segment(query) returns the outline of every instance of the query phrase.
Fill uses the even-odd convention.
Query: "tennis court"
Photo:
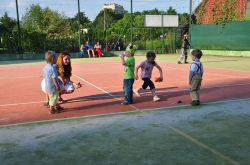
[[[244,63],[249,63],[250,58],[228,57],[206,57],[202,59],[205,69],[201,95],[202,106],[198,107],[189,106],[190,101],[187,82],[189,69],[189,65],[176,65],[177,56],[173,55],[157,56],[157,60],[163,69],[164,75],[164,82],[156,84],[157,91],[162,100],[158,102],[153,102],[151,94],[147,91],[140,97],[135,97],[135,104],[127,106],[121,105],[123,94],[122,90],[123,68],[117,57],[97,59],[73,59],[73,81],[79,81],[85,85],[72,94],[63,97],[69,101],[62,105],[65,109],[61,114],[50,115],[47,110],[42,104],[45,97],[40,88],[42,69],[45,63],[41,61],[22,63],[1,62],[0,72],[2,94],[0,100],[0,107],[1,141],[0,148],[2,152],[0,159],[5,164],[16,164],[20,162],[24,164],[29,164],[35,160],[41,160],[36,164],[48,163],[67,164],[71,163],[78,164],[83,161],[89,164],[190,164],[191,162],[213,164],[247,164],[249,160],[249,140],[250,131],[248,131],[250,124],[249,120],[250,76],[249,68]],[[136,62],[139,63],[145,57],[136,57]],[[140,86],[142,82],[136,81],[134,87]],[[154,72],[152,77],[157,77],[158,73]],[[179,99],[183,102],[178,104]],[[52,154],[58,152],[56,156]]]

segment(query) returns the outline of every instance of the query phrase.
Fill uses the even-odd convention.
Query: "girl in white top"
[[[163,74],[162,69],[157,63],[155,60],[156,56],[155,52],[151,51],[148,51],[146,55],[147,58],[148,59],[142,62],[141,63],[141,64],[136,67],[135,74],[135,78],[137,81],[138,77],[138,71],[141,67],[141,78],[144,82],[142,86],[141,87],[134,90],[134,93],[138,96],[140,96],[140,93],[139,93],[141,89],[145,89],[149,86],[153,96],[153,101],[157,101],[161,99],[156,95],[155,88],[155,86],[153,82],[151,80],[152,72],[154,67],[155,67],[159,70],[160,74],[160,80],[163,81]]]

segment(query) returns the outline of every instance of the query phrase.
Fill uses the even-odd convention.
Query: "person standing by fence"
[[[187,56],[188,58],[187,53],[187,49],[189,48],[190,44],[188,40],[188,34],[186,31],[183,36],[181,50],[181,54],[180,58],[178,62],[178,64],[182,64],[182,62],[185,63],[189,63],[187,61]],[[184,62],[183,61],[184,59]]]

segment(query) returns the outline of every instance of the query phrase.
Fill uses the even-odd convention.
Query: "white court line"
[[[36,78],[41,77],[42,79],[42,76],[21,76],[19,77],[2,77],[0,78],[1,80],[10,79],[18,79],[31,78]]]
[[[73,99],[75,100],[68,99],[69,103],[72,101],[73,102],[77,100],[78,101],[84,101],[89,99],[93,99],[108,98],[116,97],[120,97],[123,95],[113,95],[112,97],[110,96],[87,96],[81,99]],[[13,106],[23,105],[32,104],[38,104],[46,102],[44,101],[37,101],[35,102],[18,103],[6,104],[1,104],[0,107]]]
[[[204,75],[214,75],[228,77],[235,77],[235,75],[224,74],[216,73],[209,73],[205,72]],[[185,69],[181,68],[171,67],[167,66],[167,68],[174,70],[188,71],[188,70],[184,68]],[[237,74],[237,77],[244,77],[242,76],[238,76]],[[166,68],[165,70],[167,70]]]
[[[112,97],[116,97],[114,95],[101,88],[86,80],[74,74],[72,75],[83,81],[91,86],[92,86],[106,94]]]
[[[77,100],[81,100],[92,99],[109,98],[116,98],[117,100],[121,100],[117,98],[120,97],[124,96],[122,95],[114,95],[89,82],[85,80],[80,77],[79,79],[80,79],[86,83],[87,83],[92,86],[102,91],[109,96],[91,96],[89,97],[87,96],[82,99],[74,99]],[[243,84],[239,84],[229,85],[217,86],[203,87],[200,89],[204,89],[219,88],[232,87],[241,86],[250,85],[250,83],[247,83]],[[35,104],[45,102],[43,101],[39,101],[35,102],[31,102],[21,103],[5,104],[0,105],[0,107],[13,106],[23,105],[30,104]],[[178,89],[180,90],[168,89],[170,90],[166,89],[168,90],[158,90],[157,93],[169,93],[185,91],[190,91],[187,89]],[[149,92],[145,92],[141,94],[147,94],[151,92]],[[74,76],[78,77],[75,75],[74,75]]]
[[[6,104],[4,104],[0,105],[0,107],[12,106],[23,105],[32,104],[36,104],[44,102],[45,101],[38,101],[36,102],[32,102],[20,103]]]
[[[250,77],[242,77],[244,76],[240,77],[241,76],[237,77],[229,77],[217,78],[213,78],[207,79],[209,78],[204,78],[203,82],[204,81],[209,82],[207,81],[222,80],[223,78],[223,80],[227,79],[231,79],[229,80],[234,79],[241,80],[245,79],[249,79],[250,81]],[[188,80],[174,81],[169,82],[168,80],[161,82],[161,84],[175,84],[185,82],[186,82],[187,84]]]
[[[88,84],[103,92],[108,95],[112,97],[113,97],[113,99],[120,101],[121,101],[123,100],[116,97],[116,96],[101,88],[86,80],[82,78],[81,77],[74,74],[72,75],[74,76]],[[127,105],[129,106],[136,110],[140,110],[138,108],[131,104]]]
[[[250,85],[250,83],[244,83],[240,84],[236,84],[230,85],[216,86],[205,87],[201,87],[201,91],[203,89],[208,89],[219,88],[234,87],[241,86]],[[185,91],[189,91],[189,86],[188,88],[187,86],[188,89],[181,89],[177,90],[171,89],[167,90],[169,89],[164,90],[160,90],[156,92],[158,93],[167,93],[178,92]]]

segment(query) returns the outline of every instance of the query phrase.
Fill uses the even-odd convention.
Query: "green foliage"
[[[66,47],[70,51],[74,50],[74,51],[78,50],[78,46],[73,42],[77,43],[78,33],[78,15],[77,15],[71,19],[61,14],[56,11],[54,11],[47,7],[43,9],[37,4],[35,5],[31,5],[23,18],[23,28],[28,32],[24,33],[26,39],[24,43],[24,49],[34,52],[39,52],[44,51],[47,49],[56,50],[60,51]],[[90,22],[83,12],[79,14],[81,19],[80,21],[82,24],[86,22],[86,26]],[[39,40],[36,39],[39,38]]]
[[[205,19],[208,20],[206,23],[213,23],[218,24],[231,22],[237,20],[236,11],[237,13],[236,7],[237,5],[236,0],[231,0],[215,1],[215,5],[211,6],[212,8],[211,12],[213,13],[211,15],[207,14],[206,7],[208,1],[206,0],[204,0],[200,5],[196,11],[197,24],[203,24]]]
[[[68,21],[66,21],[66,17],[63,15],[55,11],[53,11],[47,7],[44,9],[43,9],[37,4],[35,5],[31,5],[26,14],[24,15],[22,23],[23,28],[29,31],[33,31],[38,32],[47,33],[51,35],[56,34],[62,36],[69,35],[66,33],[70,33],[72,31],[70,25]]]
[[[214,13],[214,23],[221,24],[219,23],[224,23],[231,22],[235,20],[236,20],[236,15],[235,11],[236,12],[235,8],[236,4],[236,0],[225,0],[223,4],[217,4],[217,8],[215,8],[216,17]],[[219,12],[218,10],[221,10],[221,14],[220,15],[222,16],[218,16]]]
[[[25,30],[22,31],[24,36],[25,36],[25,41],[27,42],[23,42],[23,48],[30,51],[31,52],[43,52],[44,50],[46,39],[46,33],[42,33],[34,31],[28,32],[30,31],[23,31]]]
[[[43,8],[38,4],[32,4],[27,10],[22,19],[21,28],[22,47],[27,52],[42,52],[48,50],[63,51],[61,50],[75,51],[79,51],[78,43],[79,35],[78,14],[71,18],[66,17],[65,15],[52,10],[49,7]],[[102,9],[93,22],[90,21],[86,16],[84,12],[80,12],[80,29],[84,28],[88,28],[90,32],[81,35],[81,42],[88,40],[93,44],[97,41],[100,41],[103,46],[107,39],[110,49],[113,49],[115,43],[119,42],[125,46],[130,43],[131,29],[131,14],[127,12],[120,14],[114,12],[106,8],[105,13]],[[144,14],[165,14],[176,15],[177,11],[170,6],[165,12],[157,9],[149,10],[141,12],[135,12],[133,15],[133,40],[139,49],[146,49],[150,48],[149,45],[151,37],[152,37],[154,48],[159,54],[161,52],[164,44],[164,52],[171,51],[173,44],[173,28],[144,28]],[[16,21],[8,17],[7,12],[0,20],[4,24],[0,26],[1,30],[0,34],[2,38],[3,42],[0,47],[1,47],[10,52],[15,52],[16,50],[17,32]],[[188,25],[189,14],[185,13],[180,15],[180,25],[184,26]],[[164,35],[164,40],[159,37]],[[105,20],[103,19],[105,14]],[[103,26],[105,21],[105,27]],[[167,35],[171,33],[171,36]]]
[[[203,1],[202,1],[196,12],[196,14],[197,24],[201,24],[203,20],[204,16],[206,12],[205,7],[207,1],[205,0]],[[214,17],[215,13],[214,15],[215,11],[213,14]]]
[[[175,9],[174,9],[170,6],[166,12],[165,14],[170,15],[176,15],[177,13]]]
[[[5,30],[10,31],[12,31],[16,25],[17,24],[16,20],[13,19],[8,16],[7,12],[5,12],[3,16],[3,17],[0,18],[0,21],[5,29]]]
[[[180,15],[179,22],[180,20],[179,24],[182,25],[188,25],[189,23],[189,14],[185,13],[181,14]]]
[[[73,18],[69,18],[65,21],[70,24],[68,25],[70,26],[72,31],[70,35],[72,37],[74,34],[76,38],[77,36],[78,38],[78,34],[77,33],[73,33],[79,31],[78,18],[78,12]],[[91,21],[86,16],[85,12],[80,12],[80,28],[83,29],[89,29],[91,26]]]
[[[250,1],[248,0],[247,3],[246,11],[246,15],[244,21],[250,21]]]
[[[92,27],[92,34],[88,34],[92,36],[93,40],[92,42],[99,41],[104,41],[105,39],[105,33],[109,34],[108,36],[108,40],[113,40],[113,38],[114,38],[118,37],[120,29],[117,29],[115,25],[116,23],[124,17],[124,14],[112,12],[114,11],[107,9],[105,9],[105,11],[103,10],[99,12],[99,13],[93,22]],[[106,29],[106,32],[103,30]],[[109,41],[111,42],[113,41]]]
[[[1,21],[0,28],[0,34],[1,40],[0,45],[1,51],[2,53],[9,52],[14,53],[16,51],[17,47],[16,40],[17,42],[17,35],[16,30],[17,28],[16,23],[17,25],[16,20],[13,19],[9,17],[7,13],[5,12],[3,16],[3,17],[0,18],[0,23]]]

